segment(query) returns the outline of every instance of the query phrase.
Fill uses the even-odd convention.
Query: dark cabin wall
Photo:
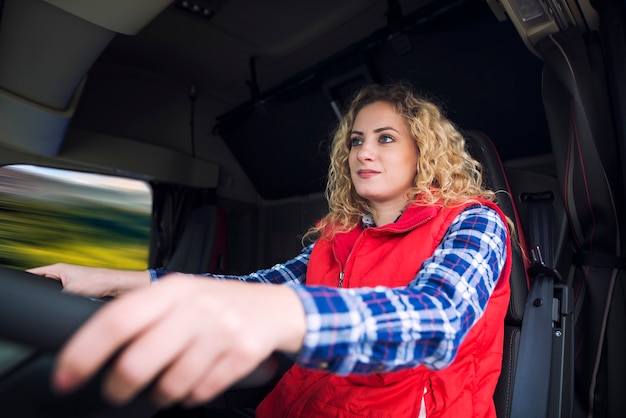
[[[297,255],[303,248],[302,237],[311,226],[328,212],[326,200],[322,193],[293,199],[289,199],[285,202],[271,203],[264,205],[261,209],[261,217],[263,228],[260,238],[259,254],[263,264],[266,267],[283,262]]]

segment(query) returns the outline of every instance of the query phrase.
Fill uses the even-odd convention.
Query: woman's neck
[[[391,223],[395,222],[396,220],[406,207],[406,202],[401,202],[400,204],[396,203],[384,205],[376,205],[372,207],[373,211],[372,216],[376,226],[382,226]]]

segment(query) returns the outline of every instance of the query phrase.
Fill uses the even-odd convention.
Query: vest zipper
[[[344,281],[345,275],[345,270],[352,255],[357,245],[361,240],[367,230],[364,230],[357,238],[351,250],[348,255],[344,264],[343,267],[340,272],[339,277],[338,287],[342,289]]]
[[[434,218],[434,216],[429,216],[419,222],[407,228],[400,229],[396,229],[392,227],[383,227],[382,231],[388,231],[396,234],[401,233],[407,232],[416,228],[426,223]],[[344,266],[340,272],[339,276],[338,287],[341,288],[343,287],[345,274],[345,270],[352,255],[354,251],[367,229],[366,228],[360,236],[357,239],[345,262]]]

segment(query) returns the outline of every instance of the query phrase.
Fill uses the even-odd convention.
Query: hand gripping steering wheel
[[[147,390],[124,407],[113,407],[100,397],[100,383],[106,367],[81,389],[70,395],[58,396],[50,390],[50,376],[54,362],[55,354],[78,328],[106,302],[61,292],[62,286],[60,282],[19,270],[0,267],[0,343],[4,341],[35,349],[35,354],[8,370],[0,370],[0,416],[5,417],[29,416],[57,418],[87,417],[92,418],[119,417],[151,417],[159,410],[150,401]],[[274,376],[278,367],[276,358],[271,358],[231,389],[238,390],[262,386]]]

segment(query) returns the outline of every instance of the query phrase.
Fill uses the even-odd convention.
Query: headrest
[[[483,170],[483,185],[497,193],[497,203],[503,212],[513,223],[518,243],[513,242],[512,249],[513,257],[510,281],[511,291],[511,296],[507,318],[507,323],[520,324],[523,316],[524,308],[528,292],[528,283],[527,269],[528,265],[520,248],[525,248],[524,232],[521,227],[522,226],[501,159],[495,146],[488,136],[480,131],[470,130],[463,132],[466,143],[466,149],[474,159],[481,163]]]

